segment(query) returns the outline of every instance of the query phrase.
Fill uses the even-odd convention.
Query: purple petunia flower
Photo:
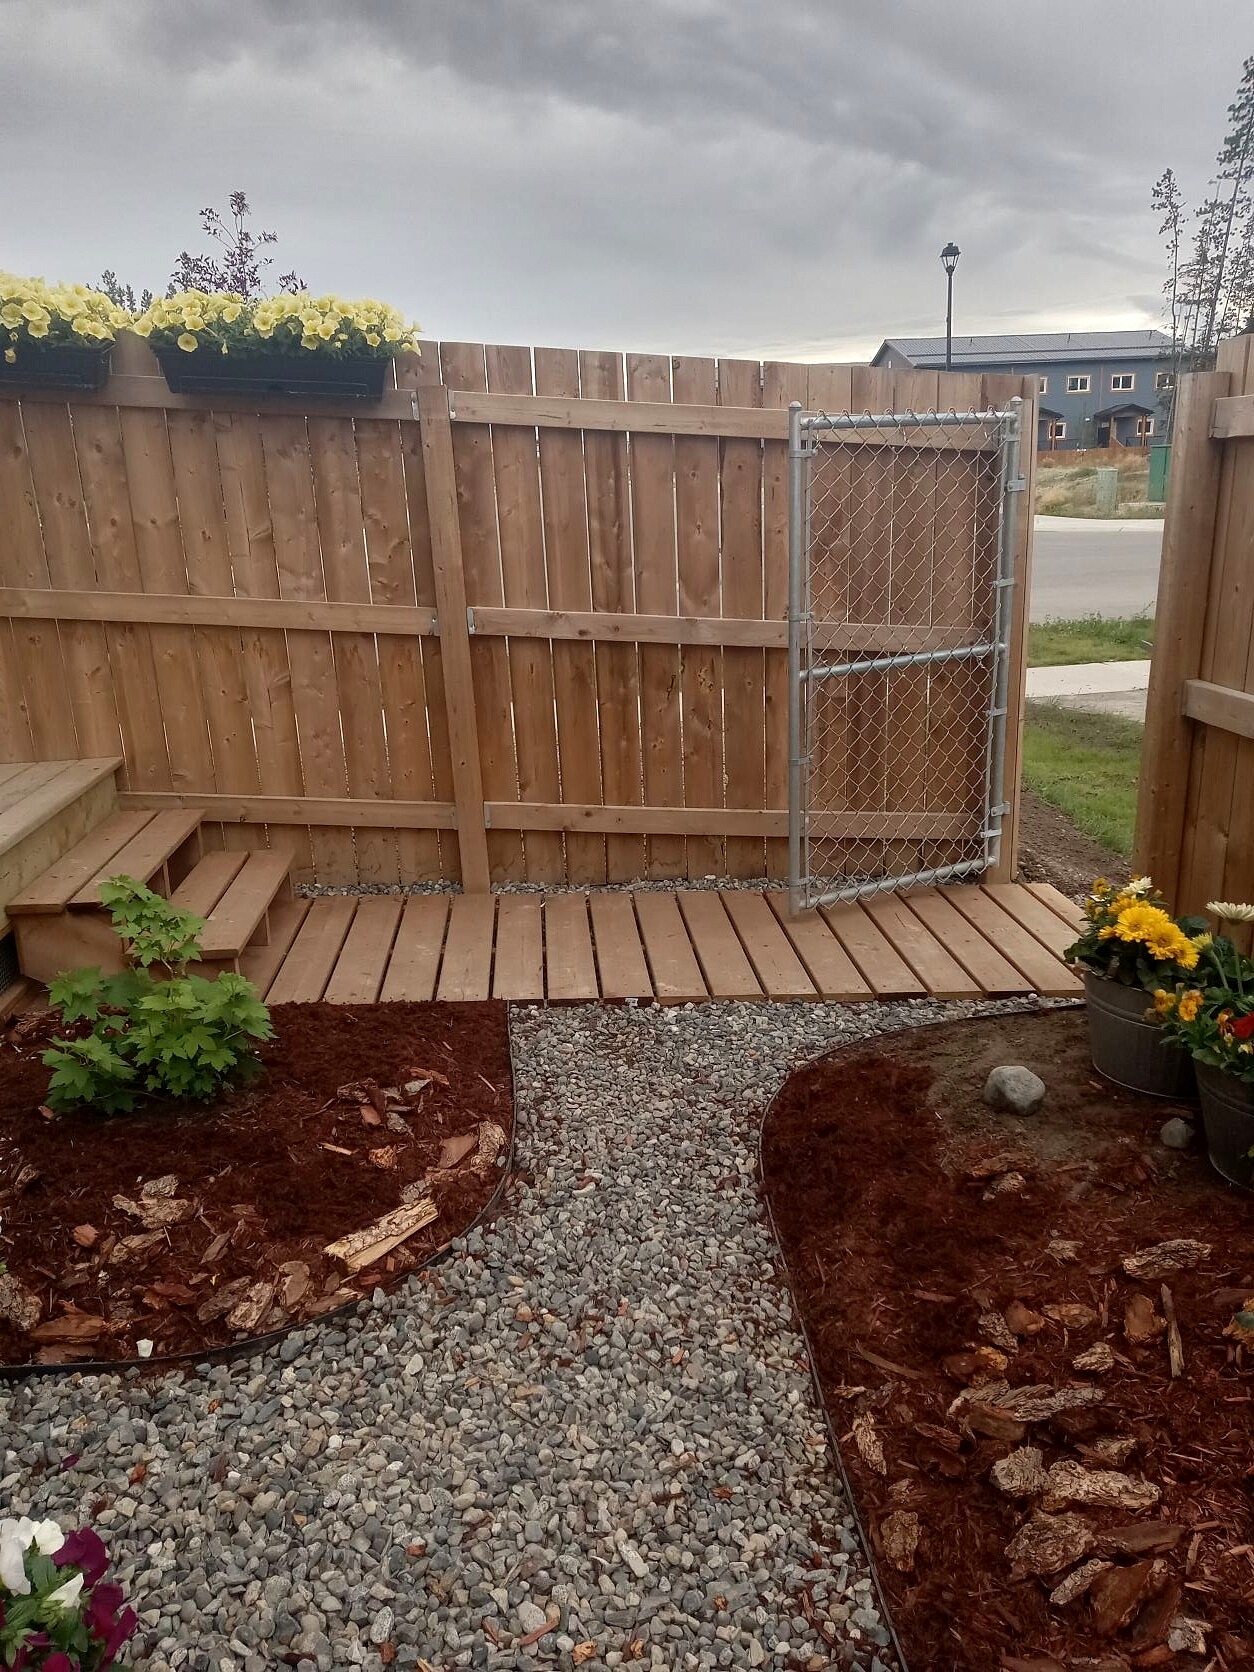
[[[53,1560],[59,1566],[72,1565],[82,1569],[87,1587],[94,1586],[108,1567],[108,1556],[102,1541],[92,1528],[79,1528],[68,1533],[60,1550],[55,1553]]]
[[[100,1672],[105,1672],[111,1667],[118,1652],[136,1631],[138,1622],[134,1610],[128,1606],[120,1611],[106,1642],[103,1656],[100,1662]]]
[[[76,1672],[76,1664],[62,1651],[57,1651],[43,1661],[42,1672]]]

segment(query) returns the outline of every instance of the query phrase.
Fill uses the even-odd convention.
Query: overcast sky
[[[477,0],[0,0],[0,269],[91,281],[107,266],[134,284],[163,289],[178,250],[202,248],[196,210],[245,188],[261,225],[280,232],[278,271],[293,265],[313,288],[390,299],[436,337],[553,345],[820,358],[864,358],[885,335],[943,331],[942,244],[957,240],[956,332],[1159,324],[1160,251],[1147,197],[1153,180],[1170,163],[1192,198],[1204,187],[1244,55],[1254,51],[1254,9],[1242,0]]]

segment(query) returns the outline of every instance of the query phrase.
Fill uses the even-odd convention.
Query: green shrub
[[[205,1101],[259,1066],[253,1043],[273,1036],[268,1012],[245,977],[227,971],[213,979],[188,973],[188,964],[198,959],[202,922],[130,877],[118,877],[100,887],[101,897],[122,940],[130,968],[108,976],[95,967],[59,975],[49,987],[50,1002],[66,1025],[83,1021],[91,1026],[84,1038],[56,1038],[42,1057],[52,1073],[47,1101],[57,1110],[87,1103],[105,1112],[132,1110],[145,1095]]]

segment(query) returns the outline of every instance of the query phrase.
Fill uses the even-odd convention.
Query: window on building
[[[1089,374],[1069,374],[1066,379],[1066,392],[1070,394],[1085,394],[1091,391],[1091,378]]]
[[[1135,373],[1113,373],[1111,380],[1111,391],[1133,391],[1135,387]]]
[[[1047,376],[1040,376],[1038,379],[1038,394],[1043,395],[1047,394],[1049,381]]]
[[[1137,440],[1145,440],[1151,438],[1155,431],[1155,421],[1153,416],[1139,417],[1137,421]]]
[[[1174,373],[1169,371],[1160,371],[1155,373],[1155,381],[1154,386],[1156,391],[1170,390],[1174,388]]]
[[[1047,430],[1048,439],[1051,444],[1067,439],[1067,426],[1065,420],[1052,420],[1048,423]]]

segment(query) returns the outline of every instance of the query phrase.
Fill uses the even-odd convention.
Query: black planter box
[[[366,357],[324,358],[309,351],[300,356],[284,354],[224,355],[218,349],[200,348],[187,352],[176,347],[155,346],[155,352],[170,389],[175,393],[197,394],[382,400],[390,358]]]
[[[9,363],[0,351],[0,385],[65,389],[71,391],[94,391],[103,388],[110,374],[111,343],[87,347],[56,344],[28,344],[17,345],[17,361]]]

